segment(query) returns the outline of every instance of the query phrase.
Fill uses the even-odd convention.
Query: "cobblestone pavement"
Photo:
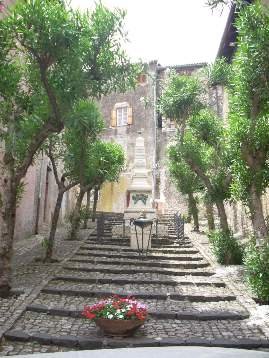
[[[190,239],[185,239],[181,243],[177,243],[170,224],[168,238],[153,238],[153,248],[147,258],[142,258],[129,248],[127,239],[116,239],[111,236],[111,224],[106,224],[104,236],[100,241],[94,233],[87,238],[88,233],[84,233],[84,238],[79,242],[70,242],[59,239],[57,245],[56,256],[63,258],[62,262],[51,265],[45,265],[39,262],[30,263],[33,252],[35,256],[42,255],[40,245],[32,245],[30,250],[22,249],[15,266],[14,287],[24,291],[24,294],[0,302],[2,315],[0,321],[0,326],[5,332],[0,351],[1,356],[18,354],[115,347],[181,345],[191,345],[237,347],[256,349],[269,349],[268,333],[266,322],[253,319],[256,305],[239,284],[239,290],[223,276],[200,236],[189,233]],[[83,318],[81,314],[84,305],[96,303],[99,299],[115,293],[123,295],[131,295],[137,297],[147,305],[149,310],[149,318],[132,338],[121,339],[103,336],[102,332],[97,329],[94,323]],[[161,219],[169,226],[169,217]],[[8,315],[15,316],[14,321],[8,319]]]

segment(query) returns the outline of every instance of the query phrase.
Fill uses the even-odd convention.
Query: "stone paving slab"
[[[131,358],[158,358],[163,355],[168,358],[193,358],[193,356],[199,356],[199,358],[264,358],[268,357],[268,354],[264,352],[252,351],[241,349],[225,348],[201,347],[188,347],[184,346],[172,347],[145,347],[141,348],[129,348],[121,349],[123,348],[106,349],[105,354],[107,358],[124,358],[127,356]],[[42,358],[88,358],[89,354],[93,358],[104,358],[104,352],[99,350],[93,350],[90,352],[86,350],[82,352],[56,353],[50,353],[42,354]],[[39,354],[34,354],[32,358],[41,358]],[[173,342],[166,340],[166,343],[174,344]],[[21,355],[20,358],[24,358],[26,356]],[[213,341],[211,345],[213,347]]]
[[[118,276],[118,277],[110,275],[109,277],[100,277],[96,274],[91,276],[88,272],[82,272],[66,270],[60,272],[55,276],[55,280],[58,280],[68,282],[73,282],[95,284],[106,284],[129,285],[134,284],[142,286],[151,285],[165,285],[169,287],[173,286],[178,288],[182,286],[184,291],[184,286],[189,286],[190,290],[192,288],[197,289],[202,286],[201,290],[207,290],[209,285],[212,290],[214,290],[214,287],[219,288],[225,288],[225,284],[220,282],[212,281],[200,281],[195,282],[191,281],[175,279],[171,278],[161,278],[156,275],[156,279],[151,278],[141,277],[136,277],[134,278],[129,275],[129,277],[123,276],[122,277]]]
[[[266,339],[266,337],[260,329],[254,325],[248,325],[246,322],[230,320],[206,321],[192,321],[188,320],[160,319],[156,320],[150,317],[143,326],[135,333],[135,337],[160,338],[173,338],[182,339],[185,341],[194,337],[210,340],[219,339],[229,339],[234,340],[247,338],[257,340]],[[40,342],[36,335],[43,335],[43,344],[52,342],[51,337],[55,336],[96,337],[100,336],[93,322],[83,318],[66,317],[26,311],[22,317],[16,322],[16,331],[25,335],[25,341],[28,337],[34,336],[36,340]],[[12,340],[12,330],[5,335]]]
[[[153,310],[149,309],[148,312],[150,318],[159,319],[190,320],[195,320],[193,321],[201,320],[205,321],[214,320],[241,320],[249,318],[249,314],[245,312],[220,311],[218,310],[212,311],[208,310],[204,312],[186,311],[178,311],[172,312],[163,307],[163,311],[158,309],[159,310]],[[27,307],[27,311],[33,312],[44,313],[51,315],[80,318],[82,310],[81,308],[75,309],[68,309],[56,306],[51,308],[44,305],[32,304]]]
[[[136,252],[135,250],[130,248],[131,247],[115,246],[103,245],[89,244],[87,242],[83,245],[81,245],[81,249],[83,249],[91,251],[107,251],[111,252],[115,251],[124,252],[132,252],[130,253]],[[198,250],[194,248],[179,248],[175,247],[174,249],[164,247],[160,248],[151,249],[150,252],[151,253],[177,254],[199,254],[199,250]]]
[[[208,302],[206,305],[202,302],[178,301],[167,298],[162,300],[152,299],[144,299],[143,301],[151,311],[168,312],[176,313],[177,312],[193,312],[197,313],[202,312],[231,312],[237,314],[248,314],[246,310],[236,301],[230,301]],[[58,308],[78,311],[82,311],[84,306],[94,304],[99,300],[95,297],[83,297],[78,295],[72,296],[57,294],[51,294],[41,293],[35,300],[32,305],[43,308],[46,307],[50,309]],[[217,315],[215,315],[216,319]]]
[[[1,346],[7,349],[14,346],[13,352],[31,350],[35,344],[40,344],[39,349],[50,346],[65,347],[69,349],[95,349],[111,347],[181,345],[222,346],[233,347],[262,348],[269,347],[265,332],[251,318],[247,318],[249,314],[236,298],[236,293],[231,291],[221,278],[214,277],[210,260],[205,260],[189,238],[176,243],[174,239],[153,239],[154,250],[150,253],[150,257],[142,259],[128,248],[129,240],[123,239],[113,239],[110,234],[111,226],[106,225],[106,233],[104,239],[91,238],[80,243],[79,255],[74,254],[71,260],[66,261],[61,269],[57,268],[53,278],[32,301],[28,303],[24,312],[6,334],[7,342]],[[94,323],[80,316],[83,306],[113,293],[134,296],[148,303],[150,313],[149,318],[143,327],[138,330],[134,338],[120,339],[106,337],[96,328]],[[21,344],[18,351],[16,344]],[[195,260],[199,257],[203,260]]]
[[[147,284],[148,282],[155,283],[161,283],[175,285],[188,285],[207,286],[209,285],[219,287],[226,287],[225,283],[218,279],[210,278],[211,277],[206,278],[187,276],[173,276],[155,273],[156,272],[144,273],[137,272],[134,274],[122,273],[115,273],[115,274],[108,272],[89,271],[80,267],[65,266],[59,273],[59,275],[64,276],[69,276],[71,275],[75,277],[79,274],[79,278],[85,278],[89,280],[95,280],[91,282],[96,282],[100,279],[103,284],[107,279],[108,283],[125,283],[135,282],[143,283],[143,279]]]
[[[111,258],[115,258],[140,259],[141,256],[136,252],[132,253],[118,252],[111,251],[113,252],[103,250],[102,252],[100,251],[96,251],[85,249],[86,248],[82,248],[76,253],[79,255],[84,255],[88,256],[90,253],[91,257],[100,257],[104,258],[106,257]],[[148,260],[152,260],[154,259],[158,260],[187,261],[199,261],[204,259],[201,255],[189,254],[190,255],[184,254],[184,256],[180,253],[172,255],[170,254],[166,254],[159,252],[160,253],[153,254],[151,253],[146,256],[147,261]]]
[[[13,343],[4,341],[1,345],[0,348],[0,356],[13,356],[21,354],[26,355],[33,354],[42,353],[42,358],[44,353],[52,353],[65,352],[72,351],[73,349],[69,347],[65,347],[48,344],[50,345],[47,345],[41,344],[37,342],[17,342],[13,341],[11,342]]]
[[[160,294],[160,292],[165,296],[174,294],[178,295],[187,296],[191,296],[218,297],[222,296],[225,297],[230,297],[229,292],[226,288],[220,287],[215,287],[210,285],[206,286],[201,286],[189,285],[185,286],[181,285],[176,286],[172,285],[156,284],[148,283],[143,285],[134,283],[126,284],[119,285],[111,283],[103,283],[91,284],[87,283],[87,278],[85,283],[77,282],[72,281],[72,276],[71,280],[53,279],[46,287],[46,289],[53,288],[78,291],[100,291],[116,293],[121,294],[125,293],[132,294],[143,292],[144,293],[153,293]],[[78,279],[83,279],[78,277]]]
[[[149,260],[141,258],[142,259],[129,259],[125,258],[119,259],[115,259],[110,257],[108,261],[107,257],[103,259],[98,257],[92,258],[87,255],[83,255],[80,253],[76,254],[70,261],[92,263],[96,264],[100,264],[107,265],[105,264],[128,265],[138,265],[154,267],[169,268],[202,268],[210,266],[208,262],[204,261],[194,262],[184,261],[180,262],[173,260],[164,260],[160,261],[154,260]]]
[[[88,272],[107,272],[123,274],[124,273],[134,274],[139,273],[153,273],[166,275],[177,276],[196,276],[209,277],[215,274],[215,272],[208,268],[192,269],[187,269],[185,268],[180,270],[172,268],[169,269],[165,268],[161,268],[145,267],[142,265],[118,265],[108,264],[104,265],[96,263],[97,264],[91,264],[87,263],[87,260],[77,260],[71,259],[65,267],[69,266],[70,267],[79,269],[84,270]]]

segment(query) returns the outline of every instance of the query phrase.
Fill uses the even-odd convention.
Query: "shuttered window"
[[[132,106],[131,108],[127,102],[122,102],[124,103],[118,103],[116,104],[111,112],[111,119],[110,123],[111,127],[118,127],[123,126],[130,125],[133,123]]]
[[[117,121],[117,126],[122,126],[127,125],[128,117],[128,107],[126,106],[124,107],[120,107],[116,109]]]

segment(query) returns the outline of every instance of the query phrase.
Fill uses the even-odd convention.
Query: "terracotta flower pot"
[[[111,336],[122,337],[126,337],[130,336],[135,333],[135,332],[140,326],[144,324],[144,320],[114,320],[102,318],[100,318],[95,320],[96,325],[102,330],[105,335]]]

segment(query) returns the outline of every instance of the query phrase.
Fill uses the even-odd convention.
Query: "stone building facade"
[[[153,207],[158,209],[159,212],[163,212],[179,210],[181,211],[186,210],[185,200],[175,189],[167,173],[166,164],[166,150],[168,145],[172,142],[176,131],[175,124],[172,120],[161,117],[157,110],[157,104],[161,93],[162,83],[166,79],[168,74],[172,69],[179,74],[187,74],[191,75],[205,66],[205,63],[166,67],[160,66],[155,60],[144,66],[145,70],[139,78],[135,89],[125,93],[114,93],[103,98],[100,102],[100,107],[106,123],[106,129],[102,139],[110,141],[114,141],[122,145],[124,149],[126,157],[126,166],[117,183],[108,183],[102,186],[97,210],[104,211],[123,212],[128,206],[128,189],[131,179],[135,147],[135,141],[140,130],[145,140],[146,160],[148,169],[151,173],[153,184]]]

